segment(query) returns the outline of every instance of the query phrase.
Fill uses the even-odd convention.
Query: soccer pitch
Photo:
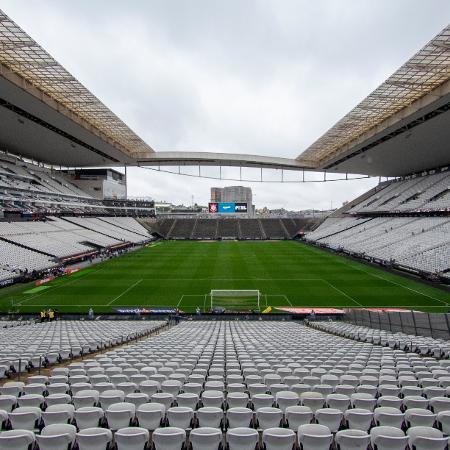
[[[91,306],[96,313],[111,312],[116,308],[141,306],[150,307],[176,307],[185,312],[193,312],[197,306],[209,311],[210,305],[207,295],[212,289],[247,290],[259,290],[262,294],[261,306],[338,307],[399,307],[436,312],[448,311],[450,294],[436,288],[309,246],[292,241],[246,242],[218,242],[166,241],[87,268],[70,276],[53,280],[42,289],[33,289],[35,284],[17,285],[0,290],[0,312],[36,313],[43,308],[53,307],[62,312],[85,313]]]

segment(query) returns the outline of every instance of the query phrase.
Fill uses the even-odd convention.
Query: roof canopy
[[[450,79],[450,26],[448,26],[435,37],[402,66],[381,85],[300,155],[297,159],[301,162],[307,162],[317,167],[325,167],[329,161],[346,152],[350,147],[380,131],[381,125],[396,114],[433,91]]]

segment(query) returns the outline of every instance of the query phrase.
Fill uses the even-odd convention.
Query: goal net
[[[261,294],[259,290],[211,290],[209,295],[211,300],[211,309],[219,307],[229,310],[252,310],[250,311],[260,310],[260,304]]]

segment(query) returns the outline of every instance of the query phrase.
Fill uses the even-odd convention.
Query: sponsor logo
[[[212,213],[217,213],[218,211],[218,203],[209,203],[209,212]]]

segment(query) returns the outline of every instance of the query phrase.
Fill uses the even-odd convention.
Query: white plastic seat
[[[347,422],[350,429],[355,429],[367,432],[371,425],[373,418],[373,412],[369,410],[360,408],[355,408],[353,409],[349,409],[344,412],[344,417]]]
[[[22,382],[7,382],[0,386],[0,394],[3,395],[12,395],[16,397],[17,397],[23,392],[23,388],[26,384]]]
[[[394,396],[389,396],[385,395],[378,398],[377,403],[378,407],[391,407],[399,409],[401,408],[403,403],[401,398]]]
[[[332,434],[330,430],[326,426],[318,424],[305,424],[307,425],[302,425],[298,428],[297,435],[298,443],[303,450],[329,450],[332,440]]]
[[[104,416],[104,412],[101,408],[88,406],[89,407],[84,407],[76,409],[74,413],[74,416],[78,429],[94,428],[98,427],[100,421]]]
[[[186,439],[186,434],[185,430],[179,428],[171,427],[167,427],[163,428],[159,428],[154,431],[152,438],[156,450],[181,450],[182,446]]]
[[[190,407],[194,410],[196,409],[199,401],[199,395],[194,393],[185,393],[187,392],[179,394],[176,398],[176,399],[178,406],[186,407]]]
[[[136,416],[138,420],[140,427],[149,430],[154,430],[160,426],[162,421],[165,416],[166,409],[164,404],[159,403],[148,403],[141,405],[136,408]]]
[[[350,404],[350,397],[346,395],[342,394],[329,394],[326,398],[326,403],[329,408],[333,408],[338,409],[343,412],[344,412],[349,408]]]
[[[253,417],[253,412],[251,409],[243,407],[237,407],[228,409],[226,414],[229,428],[250,427]]]
[[[429,404],[434,412],[434,413],[438,414],[441,412],[446,411],[450,411],[450,398],[446,397],[435,397],[430,399]]]
[[[374,449],[381,450],[404,450],[408,443],[408,438],[400,428],[388,426],[377,426],[372,428],[370,432],[370,436],[371,444]]]
[[[232,393],[228,393],[226,400],[229,408],[240,407],[247,407],[249,401],[249,397],[247,393],[241,392],[230,392]]]
[[[192,430],[189,436],[189,440],[192,446],[192,450],[218,450],[222,439],[222,431],[216,428],[206,427],[201,427]]]
[[[35,436],[40,450],[61,450],[73,445],[75,441],[76,435],[76,427],[72,425],[68,424],[55,424],[46,426],[42,429],[40,434]]]
[[[256,394],[252,395],[251,400],[251,402],[255,411],[260,408],[263,407],[270,407],[273,405],[274,401],[274,396],[270,394],[265,394],[259,393],[261,394]]]
[[[149,431],[146,429],[138,427],[128,427],[117,430],[114,436],[117,446],[118,450],[144,450],[145,447],[149,439]],[[162,449],[160,446],[157,450]]]
[[[222,391],[216,390],[206,390],[202,392],[201,398],[202,402],[205,407],[217,407],[221,408],[223,405],[224,399],[224,395]]]
[[[191,424],[194,417],[194,412],[192,408],[188,407],[179,406],[177,407],[172,407],[167,410],[167,417],[169,426],[179,428],[186,430],[191,428]]]
[[[162,393],[156,393],[151,395],[151,402],[159,403],[164,405],[167,411],[172,405],[174,400],[174,396],[173,395],[169,393],[165,393],[161,392]]]
[[[110,389],[112,390],[107,390],[99,394],[99,398],[100,404],[103,410],[105,411],[112,405],[116,403],[119,403],[124,401],[125,395],[123,391],[115,389]]]
[[[115,403],[109,406],[105,413],[107,420],[109,429],[114,431],[119,429],[128,427],[135,416],[136,408],[134,404],[126,402],[121,402],[119,403]]]
[[[42,395],[47,391],[46,389],[46,385],[42,383],[29,383],[31,384],[26,384],[23,388],[23,392],[26,394],[37,394]]]
[[[317,410],[314,414],[315,418],[320,425],[324,425],[328,427],[331,432],[335,433],[340,427],[343,418],[343,414],[340,410],[332,408],[323,408]]]
[[[156,381],[148,380],[146,380],[141,382],[138,386],[139,387],[139,391],[150,396],[159,391],[160,387],[160,383]]]
[[[404,414],[400,409],[391,407],[379,407],[374,409],[374,419],[377,426],[389,426],[394,427],[401,428],[403,424]]]
[[[219,428],[221,425],[224,416],[223,409],[216,407],[202,407],[197,410],[196,414],[200,427],[204,427]]]
[[[299,426],[311,423],[314,415],[310,407],[302,406],[288,406],[285,411],[285,418],[287,422],[289,428],[294,431],[298,431],[297,430]]]
[[[258,426],[260,429],[277,428],[280,426],[283,416],[283,412],[279,408],[267,407],[263,407],[256,410],[256,417],[258,422]]]
[[[352,429],[348,429],[346,430],[342,430],[337,432],[335,436],[335,441],[338,446],[339,450],[367,450],[370,440],[370,436],[364,431]]]
[[[8,431],[3,431],[0,435],[0,450],[12,450],[10,449],[19,450],[28,450],[35,441],[35,435],[32,431],[28,430],[12,430]]]
[[[377,399],[373,396],[369,394],[365,393],[355,393],[350,396],[351,400],[351,404],[353,408],[364,409],[369,409],[367,410],[373,411],[376,405],[377,401]]]
[[[237,427],[228,429],[226,435],[226,440],[229,446],[229,450],[255,450],[258,440],[259,436],[258,432],[254,429],[242,427]]]
[[[55,393],[47,396],[45,400],[48,407],[49,406],[54,405],[67,404],[71,402],[71,398],[69,394],[59,393]]]
[[[86,390],[81,390],[72,396],[72,400],[74,405],[76,409],[83,407],[91,406],[95,406],[98,402],[100,393],[96,390],[90,389],[84,389]]]
[[[36,427],[36,423],[41,417],[41,412],[40,408],[36,407],[19,407],[12,411],[8,413],[12,428],[13,429],[17,429],[28,430],[33,431]]]
[[[274,427],[276,428],[269,428],[264,430],[262,436],[262,441],[265,446],[266,450],[291,450],[295,442],[295,434],[292,430],[284,428]]]
[[[433,426],[436,418],[436,414],[432,413],[430,410],[422,408],[410,408],[405,411],[405,421],[408,427],[419,426]]]
[[[276,403],[280,409],[284,412],[288,406],[295,406],[299,404],[300,400],[299,395],[296,393],[292,391],[281,391],[277,393],[276,393],[275,397]]]
[[[108,445],[112,442],[112,433],[109,429],[94,427],[96,428],[89,428],[81,430],[76,434],[76,441],[80,450],[106,450]]]
[[[148,403],[149,401],[149,397],[147,394],[135,392],[134,393],[130,393],[125,396],[125,402],[131,403],[135,405],[135,407],[137,407],[142,404]]]
[[[415,426],[417,427],[412,427],[407,430],[408,441],[410,448],[414,448],[416,450],[444,450],[447,446],[449,439],[448,437],[444,437],[441,431],[431,427],[421,426]]]
[[[12,411],[13,407],[17,404],[17,400],[18,400],[16,396],[7,394],[3,394],[5,395],[0,395],[0,409],[4,410],[8,412]]]
[[[311,408],[314,413],[317,409],[322,409],[325,403],[325,398],[322,393],[316,392],[305,392],[301,394],[300,395],[300,401],[302,406],[307,406]]]
[[[44,403],[44,396],[41,394],[27,394],[23,395],[18,398],[18,402],[19,406],[32,406],[40,408]]]
[[[74,416],[75,409],[73,405],[67,404],[62,405],[55,405],[49,406],[46,410],[42,412],[42,418],[44,422],[45,426],[53,424],[61,424],[68,423],[73,420]]]

